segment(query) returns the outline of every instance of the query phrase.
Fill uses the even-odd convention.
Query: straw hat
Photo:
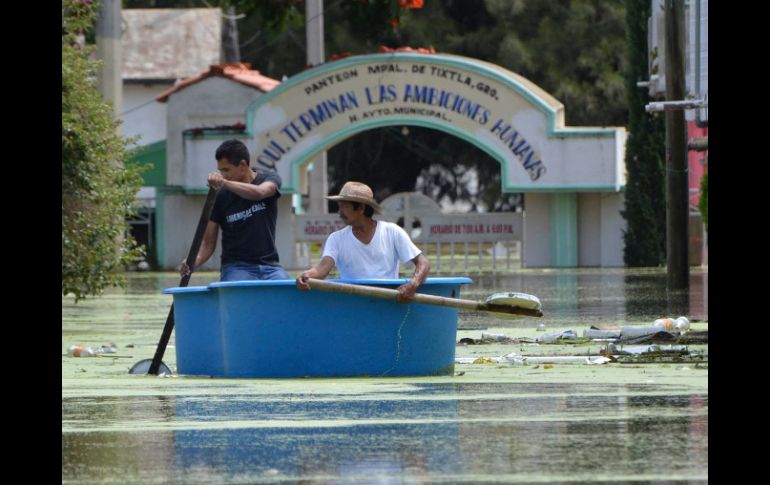
[[[373,197],[373,192],[371,188],[365,184],[359,182],[351,181],[344,184],[338,196],[326,196],[325,198],[330,200],[341,201],[357,202],[365,204],[373,208],[376,213],[380,214],[382,213],[382,209]]]

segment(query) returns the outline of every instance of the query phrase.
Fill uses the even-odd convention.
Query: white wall
[[[172,84],[129,84],[123,83],[123,111],[121,129],[121,135],[128,137],[142,135],[136,143],[140,146],[145,145],[166,139],[166,104],[155,101],[155,97],[170,87]]]
[[[577,194],[577,266],[582,267],[600,266],[605,267],[623,267],[623,231],[627,226],[620,212],[624,206],[624,197],[622,192],[593,192]],[[526,193],[525,198],[524,225],[524,238],[522,250],[522,267],[554,267],[554,257],[552,250],[552,193]]]
[[[599,214],[601,229],[601,266],[606,267],[620,267],[624,266],[623,253],[624,245],[623,236],[623,232],[626,228],[626,222],[620,213],[624,208],[624,192],[616,193],[600,193],[598,195],[601,200],[601,213]]]
[[[197,226],[206,199],[206,195],[172,194],[163,196],[163,204],[162,221],[165,247],[162,259],[159,263],[164,269],[173,270],[178,268],[182,260],[186,258],[191,247]],[[208,262],[198,269],[203,270],[219,269],[221,254],[221,232],[217,242],[217,248]]]
[[[577,234],[578,246],[578,266],[583,266],[594,267],[601,266],[601,254],[602,250],[601,239],[601,229],[602,225],[600,220],[601,206],[600,193],[580,193],[577,200],[578,220]]]
[[[252,101],[261,95],[261,91],[222,77],[211,77],[173,94],[169,98],[167,104],[168,115],[167,130],[167,180],[169,185],[185,186],[185,163],[202,164],[201,170],[207,172],[216,168],[213,151],[208,157],[192,160],[185,160],[184,142],[182,133],[185,129],[203,127],[212,127],[220,125],[231,125],[237,122],[245,123],[246,108]]]
[[[294,217],[292,209],[292,194],[283,193],[278,200],[276,228],[276,246],[279,256],[279,261],[286,270],[303,269],[308,269],[310,266],[308,258],[298,258],[294,224]]]
[[[708,0],[695,0],[690,2],[686,9],[686,25],[687,33],[686,38],[687,42],[686,51],[686,87],[687,93],[701,98],[708,93]],[[691,121],[695,119],[697,110],[685,110],[685,118]],[[700,64],[700,75],[699,86],[696,82],[696,57]],[[700,114],[700,119],[708,120],[708,109],[703,109]],[[698,39],[696,24],[699,20],[700,36]],[[696,11],[699,5],[700,12]],[[699,13],[700,19],[696,18]]]
[[[524,221],[522,254],[522,267],[552,267],[551,240],[551,219],[552,213],[551,209],[552,193],[527,193],[524,197]]]

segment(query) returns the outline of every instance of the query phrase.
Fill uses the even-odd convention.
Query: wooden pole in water
[[[667,110],[665,114],[666,128],[666,235],[668,289],[687,289],[689,285],[688,236],[688,220],[689,216],[688,199],[688,176],[686,131],[684,111],[680,110]],[[665,0],[665,23],[666,99],[670,101],[681,100],[685,98],[684,51],[684,0]]]

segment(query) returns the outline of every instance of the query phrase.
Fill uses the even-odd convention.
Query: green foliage
[[[626,152],[627,183],[625,197],[625,209],[621,212],[627,223],[627,228],[624,234],[624,260],[627,266],[658,266],[666,263],[666,255],[665,138],[665,128],[663,115],[646,113],[645,106],[650,100],[647,90],[636,87],[636,81],[648,79],[647,38],[647,19],[650,13],[650,2],[646,0],[627,0],[628,56],[628,68],[625,76],[629,118]]]
[[[112,107],[104,101],[95,86],[95,62],[88,59],[94,48],[83,45],[82,38],[92,26],[95,18],[95,5],[75,0],[63,0],[62,29],[62,295],[73,294],[76,301],[91,295],[98,295],[107,287],[124,283],[122,272],[127,264],[142,254],[128,234],[126,218],[134,213],[132,206],[135,195],[141,185],[139,169],[132,167],[123,167],[129,156],[127,149],[129,141],[117,134],[118,123],[113,120]]]
[[[701,213],[706,231],[708,233],[708,172],[705,172],[701,180],[701,191],[699,205],[699,209]]]
[[[524,76],[548,91],[565,104],[565,117],[568,125],[624,126],[627,122],[626,89],[622,73],[626,66],[625,29],[625,9],[622,3],[599,0],[579,0],[568,2],[534,2],[502,0],[426,1],[422,9],[410,10],[397,28],[372,35],[353,24],[345,11],[330,8],[327,12],[327,59],[331,54],[346,52],[353,54],[376,52],[378,45],[390,46],[433,47],[439,52],[462,55],[492,62]],[[501,194],[500,164],[475,147],[449,134],[411,126],[409,136],[401,136],[397,127],[362,133],[339,144],[328,153],[331,193],[349,179],[368,181],[379,196],[400,191],[419,190],[433,198],[467,202],[479,210],[509,210],[522,202],[520,194]],[[466,173],[476,170],[478,185],[473,184]]]

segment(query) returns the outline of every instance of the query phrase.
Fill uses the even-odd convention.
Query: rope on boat
[[[397,365],[399,361],[400,357],[400,346],[402,337],[401,335],[401,331],[408,317],[411,308],[411,304],[407,304],[406,312],[401,322],[397,331],[396,351],[396,355],[395,360],[391,368],[386,371],[380,375],[380,377],[384,376],[391,372]]]

